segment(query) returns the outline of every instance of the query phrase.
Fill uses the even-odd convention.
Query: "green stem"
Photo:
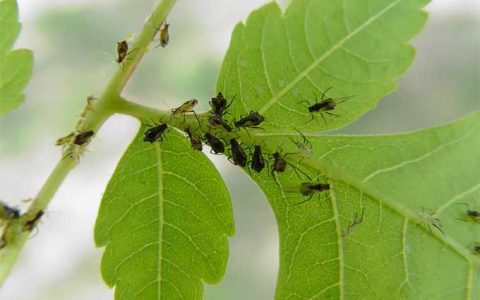
[[[123,66],[116,71],[100,97],[92,106],[89,113],[85,117],[78,126],[77,130],[81,132],[89,130],[97,132],[106,120],[119,108],[126,107],[125,103],[122,103],[123,99],[119,96],[144,54],[148,51],[148,47],[159,27],[175,4],[177,0],[162,0],[156,7],[144,25],[143,29],[133,43],[131,49],[136,51],[131,51],[128,55],[128,59]],[[60,160],[35,198],[26,213],[17,221],[12,221],[8,228],[13,234],[9,237],[8,242],[2,250],[2,255],[0,259],[0,286],[5,281],[17,259],[20,252],[29,236],[30,232],[23,229],[26,220],[30,220],[41,211],[45,211],[56,192],[63,182],[69,173],[75,166],[77,162],[75,158],[64,156]],[[155,111],[158,117],[159,112]]]

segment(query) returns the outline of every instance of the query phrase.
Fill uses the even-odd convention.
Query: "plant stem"
[[[133,51],[129,52],[128,57],[124,65],[115,72],[99,99],[95,101],[84,120],[82,120],[77,128],[78,131],[83,132],[90,130],[97,132],[103,124],[118,108],[126,106],[122,103],[123,99],[119,96],[143,56],[147,51],[149,45],[161,24],[175,4],[177,0],[161,0],[145,23],[141,32],[135,40],[131,48]],[[35,216],[41,211],[45,211],[53,197],[71,170],[75,167],[77,160],[73,157],[66,156],[62,157],[33,201],[26,213],[22,215],[19,222],[12,221],[10,225],[10,230],[14,233],[8,241],[6,245],[2,250],[2,255],[0,261],[0,286],[8,276],[19,254],[30,234],[30,231],[24,229],[25,222]]]

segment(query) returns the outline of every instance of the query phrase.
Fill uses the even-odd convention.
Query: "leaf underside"
[[[401,135],[360,137],[307,135],[316,159],[329,161],[336,169],[357,179],[361,184],[330,178],[331,191],[314,195],[308,202],[298,205],[307,198],[291,188],[299,185],[299,180],[293,169],[279,176],[281,188],[266,174],[256,178],[268,198],[276,216],[280,233],[280,270],[277,289],[277,299],[397,299],[401,298],[422,299],[478,299],[480,295],[480,260],[472,254],[475,243],[480,240],[480,225],[473,222],[465,222],[467,207],[480,210],[480,114],[476,113],[462,120],[447,126]],[[424,215],[426,225],[434,212],[440,220],[444,236],[433,226],[422,226],[417,220]],[[264,134],[265,143],[285,143],[289,137]],[[381,197],[373,197],[363,187],[364,182],[381,193]],[[363,222],[350,228],[355,218],[363,213]],[[309,171],[316,172],[312,166]]]
[[[246,24],[237,24],[218,79],[217,90],[233,101],[226,118],[235,118],[252,110],[265,116],[265,130],[250,130],[249,136],[261,141],[266,156],[281,146],[289,163],[296,162],[292,157],[305,157],[297,165],[289,165],[284,173],[272,175],[266,170],[253,176],[268,198],[278,222],[280,237],[280,266],[276,295],[276,299],[475,299],[480,297],[480,259],[471,252],[479,236],[477,223],[463,222],[467,207],[480,210],[480,114],[476,113],[449,125],[400,135],[382,136],[331,136],[318,133],[344,126],[374,107],[383,96],[395,89],[395,81],[412,62],[415,50],[407,43],[424,25],[427,15],[421,10],[427,0],[361,1],[294,0],[284,14],[274,2],[250,14]],[[102,263],[102,274],[109,286],[116,286],[116,299],[200,299],[203,291],[202,280],[209,283],[218,282],[223,275],[228,256],[227,237],[233,234],[233,220],[228,194],[219,175],[203,154],[191,150],[187,140],[178,133],[168,133],[165,141],[149,145],[142,141],[143,127],[117,167],[104,195],[95,231],[97,245],[106,247]],[[315,114],[312,122],[306,107],[330,87],[329,97],[352,96],[349,100],[338,105],[333,112],[339,116]],[[300,183],[307,182],[329,182],[331,190],[314,194],[311,200],[299,193]],[[302,141],[295,129],[302,130],[311,145],[301,150],[293,143]],[[294,170],[295,166],[313,178],[308,180]]]
[[[21,104],[25,97],[23,90],[30,79],[32,74],[33,60],[33,56],[31,51],[26,49],[19,49],[10,51],[20,31],[20,24],[18,21],[18,8],[15,0],[4,0],[0,2],[0,117],[13,110]]]
[[[459,221],[465,219],[466,205],[454,205],[464,202],[473,209],[480,209],[480,117],[478,113],[450,125],[402,135],[382,136],[329,136],[318,133],[344,126],[374,107],[381,98],[396,87],[395,80],[409,67],[415,52],[408,42],[424,25],[427,15],[420,9],[428,2],[420,0],[335,1],[317,0],[296,0],[282,13],[275,3],[268,4],[252,13],[245,24],[240,23],[236,27],[217,82],[217,89],[233,101],[232,116],[258,110],[265,118],[265,131],[251,131],[249,135],[257,137],[267,154],[281,148],[286,155],[306,158],[296,166],[314,179],[296,173],[291,164],[285,172],[272,176],[266,172],[253,176],[267,197],[275,213],[280,233],[280,266],[276,295],[276,299],[477,299],[480,295],[479,259],[472,253],[478,234],[476,223]],[[310,114],[307,108],[330,87],[328,97],[353,96],[332,111],[338,116]],[[332,186],[329,191],[315,194],[309,201],[300,192],[301,182],[328,182]],[[300,130],[312,145],[300,150],[291,140],[301,144],[302,139],[295,129]]]
[[[227,236],[232,236],[234,232],[232,210],[227,190],[212,164],[202,153],[193,151],[184,136],[176,132],[167,133],[165,142],[149,144],[143,141],[143,133],[146,129],[142,127],[137,136],[124,155],[108,185],[103,198],[95,229],[95,239],[98,246],[106,246],[101,269],[104,280],[111,286],[116,286],[115,294],[117,299],[201,299],[203,292],[202,280],[208,283],[218,282],[223,275],[228,257],[228,245]]]

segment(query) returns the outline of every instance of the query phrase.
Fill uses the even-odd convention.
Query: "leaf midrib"
[[[335,44],[309,66],[301,72],[299,73],[297,77],[283,88],[278,94],[273,96],[265,105],[258,110],[259,114],[263,114],[273,105],[284,95],[305,77],[313,70],[324,60],[328,57],[349,40],[377,19],[387,12],[392,8],[403,0],[396,0],[380,11],[372,17],[368,19],[363,23]]]
[[[163,234],[164,215],[163,214],[163,183],[164,181],[162,177],[163,173],[162,161],[161,154],[162,156],[162,151],[160,147],[160,143],[155,143],[155,150],[157,155],[158,189],[157,194],[159,198],[158,205],[159,221],[158,252],[158,256],[157,281],[158,279],[157,286],[157,294],[158,298],[156,299],[161,299],[161,293],[162,271],[162,264]]]

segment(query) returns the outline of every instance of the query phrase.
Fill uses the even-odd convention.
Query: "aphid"
[[[164,20],[160,28],[159,33],[160,46],[162,47],[166,47],[168,45],[169,39],[169,31],[168,31],[170,24],[167,23],[166,20]]]
[[[173,116],[180,114],[183,114],[184,116],[184,123],[185,121],[185,113],[189,112],[193,112],[198,122],[199,126],[201,126],[200,121],[196,113],[193,109],[198,103],[198,100],[196,99],[192,99],[185,102],[177,108],[171,109],[172,114],[170,115]]]
[[[330,97],[326,98],[325,99],[325,94],[332,88],[330,87],[323,92],[320,102],[319,102],[315,98],[316,103],[308,107],[308,111],[310,112],[312,117],[307,123],[308,123],[314,119],[314,112],[319,112],[323,119],[326,124],[327,122],[323,114],[323,112],[333,116],[339,117],[339,115],[337,115],[329,111],[336,109],[336,105],[337,105],[342,103],[350,99],[352,97],[347,97],[337,98],[335,99]]]
[[[474,210],[472,210],[469,208],[467,203],[457,203],[459,204],[467,206],[466,216],[468,219],[469,220],[465,220],[465,218],[456,218],[462,221],[472,221],[472,222],[480,224],[480,211]]]
[[[44,212],[45,211],[41,210],[31,219],[26,221],[23,226],[23,230],[26,231],[31,231],[33,230],[40,219],[44,214]]]
[[[435,227],[438,231],[439,230],[443,235],[444,233],[442,229],[442,225],[440,220],[437,216],[435,212],[427,213],[425,208],[422,208],[422,212],[420,214],[421,217],[423,218],[427,228],[431,231],[431,226]]]
[[[247,156],[243,149],[241,147],[236,139],[232,138],[229,142],[230,142],[232,154],[232,159],[234,164],[243,167],[245,167],[247,163]]]
[[[220,125],[221,126],[227,131],[230,132],[232,131],[232,128],[224,119],[217,115],[214,115],[210,116],[210,124],[214,126]]]
[[[202,151],[202,142],[192,131],[190,127],[187,127],[185,130],[191,143],[191,145],[194,150]]]
[[[274,162],[272,168],[272,174],[273,176],[273,172],[284,172],[286,168],[287,164],[286,160],[282,157],[278,151],[274,153],[273,154]]]
[[[171,108],[172,115],[184,114],[185,113],[190,112],[194,112],[195,113],[193,109],[198,103],[198,100],[196,99],[190,99],[192,100],[185,101],[183,104],[176,108],[172,109]]]
[[[122,40],[124,41],[117,42],[117,54],[118,56],[116,60],[117,63],[122,63],[125,59],[128,53],[129,46],[126,40]]]
[[[286,161],[282,156],[278,150],[276,152],[272,154],[274,161],[272,168],[271,174],[275,177],[273,172],[284,172],[286,168],[287,164],[291,165],[294,170],[299,178],[300,178],[300,176],[299,172],[303,174],[304,176],[310,180],[311,180],[310,176],[300,169],[298,167],[294,166]],[[285,153],[284,157],[290,154],[296,154],[294,153]]]
[[[229,105],[227,105],[227,101],[224,97],[221,92],[218,92],[217,96],[213,98],[212,97],[209,103],[211,107],[211,113],[221,118],[225,113],[226,111],[230,106],[233,101],[233,98]]]
[[[88,144],[91,138],[94,134],[94,131],[90,130],[89,131],[81,132],[75,135],[75,137],[73,141],[74,144],[80,146],[87,144]]]
[[[297,147],[298,149],[304,153],[311,153],[312,151],[312,146],[309,140],[307,139],[303,133],[296,129],[295,129],[300,135],[302,139],[301,141],[296,141],[291,138],[290,139]]]
[[[264,169],[265,165],[265,161],[263,156],[262,153],[260,145],[254,145],[254,151],[252,156],[251,167],[253,169],[258,173],[262,171]]]
[[[473,248],[473,253],[477,255],[480,255],[480,243],[476,242]]]
[[[309,201],[313,196],[316,193],[326,191],[330,189],[330,185],[327,183],[320,183],[303,182],[301,185],[289,191],[299,192],[304,196],[310,196],[305,200],[300,202],[295,204],[295,205],[299,205]]]
[[[256,112],[252,111],[249,114],[243,117],[239,120],[234,122],[236,128],[237,127],[256,127],[262,123],[265,119],[263,116]]]
[[[316,192],[320,192],[325,191],[330,189],[330,185],[327,183],[315,183],[305,182],[300,185],[300,193],[305,196],[310,196],[314,194]]]
[[[60,146],[61,145],[65,145],[73,141],[76,134],[76,132],[71,132],[71,133],[64,137],[58,138],[55,144],[56,145]]]
[[[349,235],[357,225],[361,224],[363,221],[364,212],[364,208],[362,208],[360,216],[359,217],[357,213],[355,213],[354,218],[352,222],[346,229],[342,231],[342,236],[345,237]]]
[[[0,219],[4,220],[17,219],[18,219],[20,215],[20,211],[18,209],[10,207],[2,202],[0,202]]]
[[[151,128],[146,131],[145,131],[143,140],[146,142],[154,143],[155,142],[158,140],[162,141],[163,140],[162,137],[163,134],[167,128],[168,127],[167,124],[162,123],[162,124],[156,126]]]
[[[224,153],[225,149],[224,150],[224,145],[221,140],[217,138],[211,134],[207,132],[205,134],[205,139],[207,140],[207,144],[212,148],[211,152],[212,151],[216,154],[220,153]]]

